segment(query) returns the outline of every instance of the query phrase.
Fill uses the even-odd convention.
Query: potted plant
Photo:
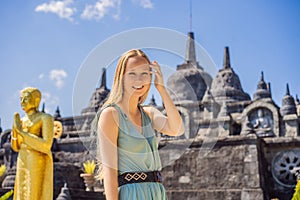
[[[83,163],[83,169],[84,173],[80,174],[80,178],[81,176],[84,180],[85,185],[86,187],[86,191],[94,191],[95,176],[94,173],[96,165],[94,160],[90,161],[91,160],[88,160]]]

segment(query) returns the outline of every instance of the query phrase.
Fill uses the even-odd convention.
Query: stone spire
[[[72,200],[71,196],[69,192],[69,189],[67,188],[67,184],[65,183],[63,188],[61,188],[61,192],[60,193],[56,199],[57,200]]]
[[[289,85],[287,83],[286,88],[286,95],[283,97],[282,102],[282,107],[280,108],[280,112],[282,116],[292,114],[296,114],[297,112],[294,98],[290,95]]]
[[[271,99],[272,98],[271,85],[270,81],[269,83],[268,81],[267,87],[270,94]]]
[[[177,65],[177,70],[186,69],[190,69],[190,68],[203,70],[203,67],[200,66],[196,59],[196,53],[195,46],[194,33],[192,32],[188,32],[187,38],[186,49],[185,57],[185,61],[183,64]]]
[[[107,89],[106,84],[106,70],[104,67],[102,70],[102,74],[100,88],[104,88],[106,90]]]
[[[45,102],[43,102],[42,107],[42,108],[41,112],[45,113]]]
[[[288,83],[286,85],[286,96],[290,96],[290,91]]]
[[[210,91],[216,102],[222,105],[222,101],[230,102],[237,101],[245,101],[250,100],[250,98],[248,94],[243,91],[238,75],[235,73],[230,64],[229,49],[228,47],[225,47],[224,54],[224,59],[223,68],[219,70],[218,74],[216,76],[213,80],[212,82]]]
[[[257,89],[267,89],[267,85],[264,80],[264,74],[262,70],[261,75],[261,79],[259,83],[258,84]]]
[[[149,105],[153,106],[157,106],[154,96],[153,94],[152,97],[150,100]]]
[[[55,120],[61,120],[61,116],[59,108],[59,106],[57,106],[57,108],[53,117],[54,117]]]
[[[102,70],[102,72],[100,86],[98,87],[92,95],[90,99],[89,106],[83,109],[81,113],[83,114],[81,115],[94,114],[98,111],[98,110],[104,103],[110,91],[106,86],[106,71],[104,67]]]
[[[224,49],[224,54],[223,65],[223,69],[231,68],[230,61],[229,51],[229,47],[227,45]]]
[[[297,94],[296,95],[295,100],[295,104],[298,105],[300,105],[300,101]]]
[[[186,54],[185,59],[186,63],[189,63],[196,64],[197,60],[196,62],[195,44],[194,39],[194,34],[193,32],[189,32],[188,34],[186,50]]]
[[[170,95],[173,101],[201,101],[205,92],[207,87],[210,87],[212,79],[211,75],[204,71],[203,69],[196,60],[196,54],[195,49],[194,36],[193,32],[189,32],[187,39],[186,51],[186,55],[184,63],[177,65],[177,71],[170,76],[167,81],[167,85],[170,92]]]
[[[271,94],[269,88],[269,87],[264,80],[264,74],[265,73],[261,72],[261,78],[257,86],[257,89],[253,96],[253,99],[256,100],[267,98],[271,98]]]

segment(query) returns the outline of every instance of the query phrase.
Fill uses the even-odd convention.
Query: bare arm
[[[43,114],[45,115],[41,116],[41,125],[42,137],[39,137],[31,133],[23,131],[20,127],[15,129],[17,133],[21,135],[23,139],[23,142],[29,146],[33,149],[40,152],[47,154],[51,149],[52,144],[53,140],[53,119],[50,115],[46,114]],[[20,116],[15,116],[15,121],[17,117],[18,119],[19,117]]]
[[[155,86],[157,89],[163,101],[167,116],[164,116],[161,112],[154,108],[151,109],[151,114],[154,128],[158,131],[164,134],[171,136],[175,136],[182,135],[184,132],[184,123],[183,125],[182,119],[178,111],[168,93],[164,85],[162,74],[160,67],[157,62],[154,61],[152,65],[152,69],[154,70],[155,78]]]
[[[119,114],[117,112],[114,108],[110,107],[103,110],[100,116],[98,123],[98,135],[100,143],[101,160],[103,168],[104,176],[104,187],[107,200],[118,200],[118,158],[117,149],[118,127],[118,117],[115,117]]]

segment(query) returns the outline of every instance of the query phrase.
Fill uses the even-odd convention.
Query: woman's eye
[[[141,74],[144,76],[148,76],[150,74],[146,72],[145,72]]]
[[[135,76],[136,74],[132,72],[129,72],[128,75],[131,76]]]

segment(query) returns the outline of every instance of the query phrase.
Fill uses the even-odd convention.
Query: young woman
[[[135,49],[127,52],[122,55],[118,62],[115,74],[113,86],[109,97],[98,115],[98,135],[104,179],[104,187],[107,200],[115,200],[119,199],[128,200],[162,200],[167,199],[166,193],[161,181],[161,176],[159,171],[162,169],[158,151],[158,145],[155,135],[155,130],[164,134],[171,136],[177,136],[183,134],[184,130],[183,122],[164,85],[162,73],[160,67],[156,61],[150,62],[149,58],[140,50]],[[160,95],[164,104],[167,116],[164,115],[155,108],[141,105],[146,100],[151,83],[152,75],[154,75],[154,84]]]

